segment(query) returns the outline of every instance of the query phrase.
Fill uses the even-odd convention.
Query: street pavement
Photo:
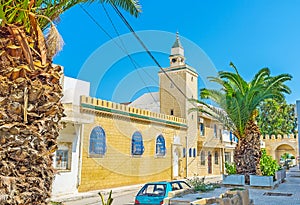
[[[285,182],[280,184],[279,185],[279,186],[271,190],[265,189],[256,189],[250,188],[249,191],[251,200],[252,198],[253,200],[255,205],[300,205],[300,172],[298,166],[290,168],[291,169],[287,171],[287,177]],[[265,194],[267,192],[286,194],[292,194],[289,196],[269,196]]]
[[[250,198],[254,201],[254,205],[300,205],[300,171],[298,167],[292,167],[287,172],[287,177],[284,183],[279,184],[278,186],[273,189],[253,188],[245,186],[249,189]],[[121,187],[103,190],[99,190],[107,197],[110,190],[113,190],[113,199],[114,197],[113,205],[132,205],[134,202],[134,197],[139,189],[142,187],[142,184],[138,185]],[[58,197],[51,200],[55,201],[62,201],[66,205],[101,205],[100,197],[96,194],[100,191],[92,191],[94,192],[79,193],[74,195]],[[222,187],[217,189],[212,192],[204,193],[200,194],[203,198],[211,196],[219,196],[220,194],[225,192],[228,187]],[[205,182],[216,182],[220,181],[220,177],[209,177],[211,178],[206,178]],[[272,193],[276,195],[286,195],[284,196],[269,196],[268,193]]]

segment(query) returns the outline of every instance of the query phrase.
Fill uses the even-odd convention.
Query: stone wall
[[[297,136],[292,134],[288,135],[284,134],[286,135],[263,135],[262,134],[261,139],[265,144],[265,148],[267,152],[268,155],[270,155],[279,162],[281,154],[288,153],[294,155],[296,158],[299,149],[298,146],[298,138]]]

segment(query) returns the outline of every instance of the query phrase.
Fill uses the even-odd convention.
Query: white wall
[[[52,197],[56,197],[62,195],[77,193],[78,180],[80,172],[80,146],[81,132],[83,123],[89,123],[88,117],[87,119],[84,114],[80,113],[79,108],[81,95],[89,96],[90,87],[90,83],[85,81],[80,80],[64,76],[63,79],[63,89],[64,95],[62,99],[62,104],[72,104],[71,108],[65,107],[65,113],[68,115],[61,120],[66,121],[66,127],[62,130],[60,132],[58,139],[58,145],[61,143],[72,143],[71,158],[71,166],[70,170],[63,171],[59,171],[55,176],[52,189]],[[54,156],[54,165],[55,163],[55,154]]]
[[[64,95],[62,99],[62,103],[73,103],[73,105],[79,105],[80,103],[80,96],[82,95],[89,96],[90,92],[90,82],[88,82],[76,79],[70,77],[64,76],[63,81],[63,89]]]
[[[66,171],[60,171],[55,175],[55,179],[53,183],[52,194],[52,196],[57,196],[75,193],[78,193],[77,188],[79,169],[79,163],[80,143],[81,125],[76,125],[68,123],[66,129],[62,130],[59,137],[58,144],[62,142],[64,143],[67,142],[71,142],[72,144],[71,157],[71,169]],[[55,159],[54,162],[55,164]]]

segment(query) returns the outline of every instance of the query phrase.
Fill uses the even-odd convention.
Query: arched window
[[[192,148],[189,148],[189,157],[192,157]]]
[[[217,151],[215,153],[214,159],[215,157],[215,164],[218,165],[219,157],[219,155]]]
[[[196,148],[194,148],[193,151],[193,157],[196,157]]]
[[[89,148],[89,154],[92,155],[97,155],[101,156],[105,155],[106,151],[106,136],[104,130],[99,126],[98,126],[94,128],[93,129],[90,135]]]
[[[186,156],[186,148],[183,148],[183,158],[187,157]]]
[[[159,135],[156,139],[156,156],[164,156],[166,155],[166,151],[165,140],[163,136],[161,135]]]
[[[201,165],[205,165],[205,152],[203,151],[201,151],[200,157],[200,161]]]
[[[134,133],[132,137],[132,141],[131,154],[134,155],[142,155],[144,153],[144,149],[142,136],[140,132],[139,133],[138,131]]]

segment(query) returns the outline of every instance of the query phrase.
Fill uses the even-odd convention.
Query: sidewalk
[[[105,196],[109,195],[111,189],[115,197],[116,196],[121,193],[123,194],[127,192],[131,192],[133,190],[139,190],[143,185],[144,184],[139,184],[137,185],[126,186],[113,188],[98,190],[86,192],[77,193],[66,195],[59,196],[55,196],[51,197],[51,201],[58,202],[63,202],[78,201],[83,199],[92,198],[99,198],[99,197],[98,193],[100,192]]]

